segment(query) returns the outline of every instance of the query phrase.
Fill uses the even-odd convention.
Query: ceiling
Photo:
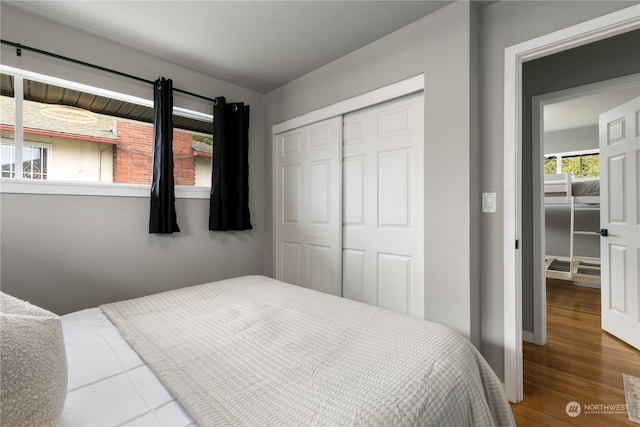
[[[636,97],[640,96],[640,85],[633,88],[626,88],[597,93],[551,104],[544,105],[544,132],[550,132],[590,126],[598,124],[598,116],[602,113],[607,111]]]
[[[9,6],[40,17],[51,22],[76,29],[179,65],[185,68],[263,93],[267,92],[411,23],[447,5],[452,1],[61,1],[14,1],[2,0],[2,7]]]

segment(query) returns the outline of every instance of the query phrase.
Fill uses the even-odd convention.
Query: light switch
[[[482,193],[482,212],[487,213],[495,213],[496,211],[496,193]]]

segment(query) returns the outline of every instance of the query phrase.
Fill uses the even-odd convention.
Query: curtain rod
[[[82,61],[46,51],[2,39],[0,39],[0,43],[12,46],[16,48],[16,55],[20,57],[22,56],[22,50],[28,50],[40,54],[52,57],[99,70],[114,74],[134,80],[152,85],[154,84],[154,82],[140,77],[135,76],[111,69]],[[173,88],[173,91],[215,103],[216,103],[216,100],[208,97],[191,92],[183,90],[177,88]]]

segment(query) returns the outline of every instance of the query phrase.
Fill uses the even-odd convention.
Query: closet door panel
[[[419,93],[345,115],[343,120],[344,126],[343,168],[344,172],[343,231],[345,297],[354,299],[424,319],[424,202],[423,165],[424,161],[423,96]],[[355,253],[362,264],[360,278],[356,280]]]
[[[343,249],[343,297],[359,301],[364,301],[363,289],[364,285],[364,274],[365,258],[366,252],[364,251],[348,249]]]
[[[341,160],[342,120],[338,117],[289,131],[275,136],[276,170],[276,215],[275,228],[276,250],[276,278],[286,282],[338,295],[342,295],[341,201]]]
[[[378,282],[379,306],[385,308],[395,311],[405,313],[409,312],[409,305],[411,289],[411,265],[412,257],[390,254],[378,253]]]
[[[364,225],[364,177],[365,173],[364,156],[356,156],[344,160],[343,169],[344,190],[343,193],[343,223],[351,225]]]
[[[379,187],[378,198],[378,225],[380,228],[387,227],[406,227],[410,226],[409,222],[411,206],[410,194],[411,188],[411,176],[410,149],[402,149],[379,153],[378,158],[378,183]]]
[[[291,242],[283,241],[281,244],[281,255],[280,259],[282,272],[282,280],[291,283],[295,283],[300,281],[300,273],[301,257],[300,248],[301,244],[297,242]]]

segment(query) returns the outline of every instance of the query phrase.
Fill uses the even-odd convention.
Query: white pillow
[[[55,314],[8,295],[0,292],[0,415],[2,426],[55,426],[61,414],[66,396],[67,378],[67,365],[61,319]]]

